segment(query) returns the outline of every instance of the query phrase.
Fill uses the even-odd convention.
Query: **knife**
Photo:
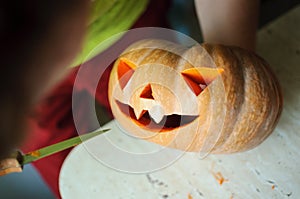
[[[22,172],[24,164],[28,164],[40,159],[51,155],[77,145],[89,139],[106,132],[110,130],[111,129],[105,129],[103,130],[99,130],[89,133],[68,139],[52,145],[24,154],[20,151],[14,151],[9,157],[2,160],[0,160],[0,176],[16,172]]]

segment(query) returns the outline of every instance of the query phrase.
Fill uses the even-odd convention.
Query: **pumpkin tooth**
[[[134,111],[135,116],[138,121],[147,111],[148,110],[140,109],[135,108]]]
[[[157,124],[161,122],[164,117],[164,111],[162,107],[158,105],[154,106],[148,111],[150,116]]]

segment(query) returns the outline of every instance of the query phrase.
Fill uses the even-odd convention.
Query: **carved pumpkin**
[[[214,153],[229,153],[243,151],[253,148],[265,140],[275,127],[282,109],[282,98],[278,83],[266,62],[253,53],[239,48],[220,45],[205,44],[188,48],[164,40],[142,40],[129,47],[117,60],[111,73],[109,85],[109,99],[114,116],[123,129],[133,135],[161,145],[188,151],[200,151]]]

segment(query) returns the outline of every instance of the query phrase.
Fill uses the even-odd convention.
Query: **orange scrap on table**
[[[188,197],[188,199],[193,199],[193,198],[189,192]]]
[[[230,181],[229,180],[224,178],[222,174],[219,172],[215,173],[213,173],[214,177],[218,182],[221,186],[224,182]]]
[[[35,157],[39,157],[40,156],[40,152],[37,150],[38,151],[33,151],[28,154],[32,156]]]

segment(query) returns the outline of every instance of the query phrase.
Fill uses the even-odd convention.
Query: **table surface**
[[[258,35],[258,41],[257,52],[269,62],[278,77],[282,87],[284,98],[284,106],[281,118],[275,130],[267,140],[251,151],[230,155],[210,155],[202,159],[195,153],[186,153],[171,165],[153,172],[141,174],[136,174],[121,172],[106,166],[99,161],[84,144],[77,146],[66,159],[61,170],[59,184],[62,198],[126,198],[178,198],[182,199],[209,198],[279,198],[299,198],[300,194],[300,66],[300,6],[285,15],[272,22],[261,30]],[[111,128],[110,138],[122,147],[132,150],[144,150],[152,146],[152,143],[141,141],[137,143],[124,140],[129,139],[121,135],[117,124],[113,121],[106,126]],[[104,145],[99,144],[98,148],[104,156],[113,158],[108,148]],[[122,161],[124,165],[129,164],[124,158],[118,162],[122,171]],[[98,137],[90,142],[95,147],[95,140],[104,139],[106,135]]]

